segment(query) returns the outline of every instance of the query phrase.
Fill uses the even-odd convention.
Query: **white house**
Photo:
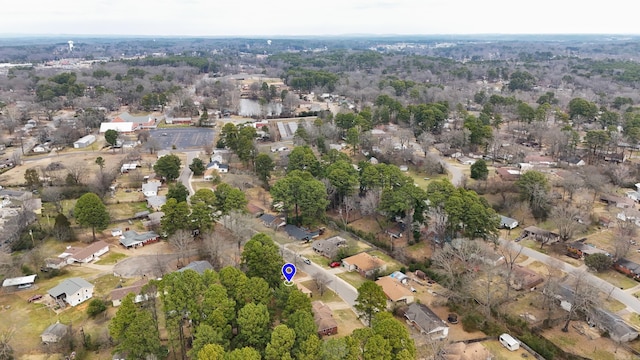
[[[35,153],[44,153],[49,151],[49,149],[46,145],[40,144],[38,145],[37,145],[31,150]]]
[[[229,169],[229,166],[218,161],[212,161],[207,165],[206,169],[209,170],[213,169],[219,172],[220,173],[228,173]]]
[[[82,278],[69,278],[64,280],[58,285],[48,291],[49,295],[56,300],[64,301],[72,306],[75,306],[91,298],[93,294],[94,286]]]
[[[109,244],[102,240],[97,242],[93,243],[86,247],[82,248],[69,247],[61,254],[58,257],[66,260],[67,264],[71,264],[75,262],[80,263],[88,263],[98,258],[109,251]]]
[[[94,135],[87,135],[74,142],[74,148],[83,148],[87,147],[92,144],[96,141],[96,136]]]

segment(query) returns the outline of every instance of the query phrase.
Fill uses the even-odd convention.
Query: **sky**
[[[0,0],[1,17],[0,34],[44,34],[182,36],[309,36],[363,34],[379,35],[396,34],[428,35],[445,34],[640,34],[640,23],[637,19],[640,8],[640,0],[583,1],[575,0],[540,0],[528,1],[506,0],[267,0],[34,0],[27,1]]]

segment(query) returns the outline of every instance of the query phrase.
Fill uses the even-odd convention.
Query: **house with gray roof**
[[[148,129],[155,129],[157,126],[157,120],[149,115],[135,116],[127,112],[123,112],[114,118],[111,123],[133,123],[133,130]]]
[[[158,196],[151,196],[147,198],[147,206],[155,211],[160,211],[162,207],[166,202],[167,200],[166,196],[162,195]]]
[[[404,317],[406,318],[408,323],[412,325],[423,334],[428,336],[432,339],[445,339],[448,335],[449,328],[445,321],[439,318],[430,308],[423,304],[416,303],[412,303],[404,313]]]
[[[75,306],[91,298],[93,294],[94,287],[92,284],[81,278],[69,278],[64,280],[58,285],[48,291],[48,294],[57,301],[61,301],[70,304],[71,306]]]
[[[69,326],[57,322],[51,325],[44,330],[40,335],[43,343],[47,344],[60,342],[63,338],[69,334]]]
[[[588,313],[587,320],[589,324],[596,327],[602,331],[608,333],[610,338],[616,342],[620,343],[623,342],[629,342],[635,340],[639,334],[637,330],[625,322],[622,318],[617,315],[600,308],[592,308]]]
[[[159,235],[152,231],[143,233],[138,233],[132,230],[124,232],[120,239],[120,243],[126,248],[134,248],[142,246],[159,241],[160,238]]]
[[[336,257],[340,248],[348,245],[345,239],[339,236],[335,236],[325,240],[315,240],[311,245],[313,250],[318,253],[330,259],[332,259]]]
[[[192,270],[202,275],[206,270],[213,270],[213,266],[207,261],[193,261],[186,266],[178,270],[177,272],[183,272],[187,270]]]
[[[500,215],[500,224],[501,228],[509,229],[513,229],[517,227],[519,224],[517,220],[515,219]]]
[[[285,232],[292,238],[299,241],[311,241],[311,239],[317,237],[319,234],[319,232],[310,232],[306,230],[291,224],[287,224],[285,227]]]

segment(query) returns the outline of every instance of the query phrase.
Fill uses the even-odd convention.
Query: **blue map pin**
[[[287,263],[283,265],[282,269],[282,273],[285,278],[287,282],[291,282],[296,272],[296,266],[290,263]]]

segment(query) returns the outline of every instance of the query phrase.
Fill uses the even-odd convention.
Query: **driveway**
[[[605,280],[601,279],[589,272],[584,270],[582,267],[578,268],[571,265],[558,259],[554,258],[530,248],[524,247],[512,241],[511,244],[516,251],[522,249],[522,254],[548,265],[554,266],[567,273],[575,276],[584,272],[584,278],[593,286],[608,294],[611,292],[610,296],[623,304],[629,309],[637,313],[640,313],[640,300],[635,297],[631,294],[626,292],[619,288],[615,287]],[[500,239],[500,241],[503,245],[509,241],[504,239]]]
[[[278,244],[282,251],[284,260],[291,263],[296,264],[297,268],[307,273],[309,277],[314,278],[321,276],[323,276],[330,281],[326,286],[333,291],[355,311],[354,307],[358,293],[356,288],[337,276],[337,274],[345,271],[339,268],[326,269],[312,262],[308,265],[304,263],[298,258],[296,260],[296,253],[289,249],[284,245]]]
[[[193,174],[189,167],[192,162],[194,158],[198,157],[200,151],[190,151],[184,153],[187,155],[187,159],[186,164],[183,165],[181,173],[178,180],[184,185],[185,185],[189,192],[189,196],[193,195],[195,192],[191,184],[191,179]]]

